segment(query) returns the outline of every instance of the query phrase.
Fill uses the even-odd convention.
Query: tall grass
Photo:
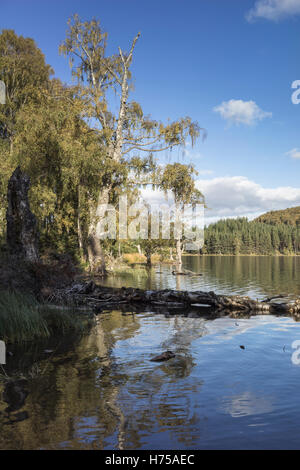
[[[146,258],[143,254],[135,253],[124,253],[123,256],[124,261],[130,265],[135,264],[142,263],[146,263]]]
[[[37,339],[46,338],[54,334],[65,334],[71,331],[80,333],[85,331],[89,326],[89,321],[81,319],[77,314],[64,310],[49,308],[47,306],[38,304],[35,298],[29,295],[16,292],[0,291],[0,339],[12,343],[20,343],[26,341],[31,341]]]
[[[48,328],[47,323],[44,318],[40,315],[37,302],[32,296],[14,292],[2,291],[0,294],[0,336],[4,341],[13,342],[20,342],[50,336],[50,332]]]
[[[146,264],[147,259],[145,255],[137,253],[124,253],[122,256],[124,260],[124,262],[131,266],[131,265],[140,264]],[[156,253],[152,255],[151,256],[151,260],[152,264],[156,264],[160,262],[169,263],[175,261],[173,261],[168,258],[169,254],[165,254],[163,258],[161,254]]]

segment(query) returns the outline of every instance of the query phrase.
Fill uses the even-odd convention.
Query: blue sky
[[[199,172],[199,187],[204,193],[211,208],[207,219],[214,220],[220,217],[247,215],[251,218],[270,209],[277,209],[300,205],[299,173],[300,167],[300,137],[299,132],[300,106],[291,102],[291,83],[300,78],[300,0],[169,0],[145,2],[138,0],[85,1],[0,0],[0,27],[6,29],[14,29],[16,33],[34,38],[59,78],[70,83],[70,72],[67,60],[58,54],[58,46],[65,36],[67,19],[76,12],[84,19],[98,18],[109,35],[109,52],[116,52],[119,45],[126,50],[137,32],[142,31],[136,48],[132,68],[135,86],[132,97],[141,103],[145,112],[160,120],[173,119],[189,115],[208,131],[206,142],[199,142],[194,149],[187,147],[185,158],[177,152],[159,157],[164,162],[177,160],[194,163]]]

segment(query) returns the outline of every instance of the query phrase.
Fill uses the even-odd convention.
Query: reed
[[[90,325],[90,319],[84,318],[72,311],[51,308],[44,305],[39,304],[33,296],[18,292],[0,291],[0,339],[10,343],[20,343],[26,341],[30,341],[42,338],[46,338],[54,334],[66,334],[69,332],[75,332],[82,333],[88,329]]]

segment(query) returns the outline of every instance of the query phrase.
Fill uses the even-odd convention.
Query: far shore
[[[300,253],[298,254],[201,254],[183,253],[182,256],[186,256],[205,257],[210,257],[214,256],[214,257],[218,256],[227,257],[242,257],[240,256],[249,257],[299,257]]]

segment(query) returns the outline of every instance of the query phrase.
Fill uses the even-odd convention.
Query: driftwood
[[[221,315],[228,313],[238,316],[251,313],[262,314],[283,314],[292,315],[300,319],[300,297],[286,297],[280,295],[261,300],[254,300],[248,297],[235,295],[230,296],[218,295],[213,292],[164,290],[156,291],[133,288],[110,288],[97,285],[91,281],[87,283],[76,283],[68,288],[53,291],[50,296],[46,299],[48,302],[72,304],[79,306],[86,306],[101,310],[105,308],[115,308],[122,304],[132,308],[137,305],[140,309],[147,307],[164,307],[167,309],[191,309],[200,313],[217,314]],[[281,301],[277,302],[280,297]]]
[[[193,276],[191,277],[196,276],[201,276],[204,274],[200,273],[195,273],[191,271],[187,270],[183,271],[177,271],[173,270],[172,273],[174,275],[178,275]]]

